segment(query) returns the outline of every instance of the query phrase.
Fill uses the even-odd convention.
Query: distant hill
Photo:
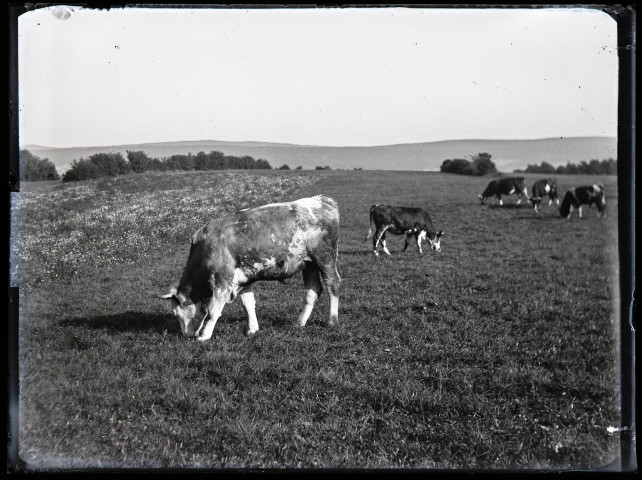
[[[499,171],[510,172],[516,169],[523,169],[530,164],[540,164],[544,161],[556,166],[585,161],[617,158],[617,139],[612,137],[571,137],[528,140],[457,140],[363,147],[330,147],[261,142],[188,141],[95,147],[56,148],[31,145],[20,146],[41,158],[47,158],[55,164],[61,174],[66,171],[73,160],[88,157],[96,153],[121,152],[125,157],[127,150],[143,150],[151,157],[162,158],[177,154],[220,151],[227,155],[240,156],[248,155],[256,159],[266,159],[274,169],[286,164],[292,169],[300,166],[306,169],[313,169],[317,166],[328,166],[333,169],[410,170],[439,171],[441,165],[445,159],[465,158],[478,153],[490,153]]]

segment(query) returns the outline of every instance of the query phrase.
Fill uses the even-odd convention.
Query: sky
[[[464,139],[525,139],[583,136],[617,136],[617,22],[601,11],[581,8],[513,9],[407,8],[202,9],[126,8],[100,10],[52,6],[22,14],[18,20],[19,144],[55,147],[100,146],[193,140],[256,141],[328,146],[368,146]]]

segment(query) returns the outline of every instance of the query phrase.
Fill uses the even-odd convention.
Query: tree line
[[[588,162],[582,161],[578,164],[569,163],[555,167],[547,162],[543,162],[539,165],[528,165],[525,170],[515,170],[516,173],[560,174],[577,174],[600,175],[617,175],[617,160],[610,158],[601,161],[594,159]]]
[[[127,151],[127,159],[120,153],[97,153],[85,158],[76,159],[62,177],[63,182],[86,180],[132,173],[141,173],[149,171],[174,171],[240,169],[273,169],[268,161],[263,159],[255,159],[250,156],[236,156],[226,155],[219,151],[213,151],[209,153],[200,152],[195,155],[191,153],[174,155],[161,159],[151,157],[144,151]],[[27,150],[20,150],[20,159],[25,167],[25,181],[56,180],[61,179],[53,163],[47,158],[41,159]]]

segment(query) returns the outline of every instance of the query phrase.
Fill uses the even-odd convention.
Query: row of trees
[[[515,172],[547,174],[578,174],[601,175],[617,175],[617,160],[610,158],[602,161],[594,159],[589,162],[583,161],[578,164],[573,164],[569,162],[564,166],[555,167],[547,162],[543,162],[539,165],[528,165],[525,170],[515,170]]]
[[[240,169],[272,169],[268,161],[263,159],[256,160],[250,156],[239,157],[226,155],[219,151],[213,151],[209,153],[200,152],[195,155],[189,153],[185,155],[179,154],[161,159],[149,157],[145,151],[131,151],[127,150],[127,159],[120,153],[99,153],[92,155],[86,159],[82,158],[73,161],[71,167],[62,177],[63,182],[84,180],[125,174],[130,172],[139,173],[150,171],[176,171]]]
[[[225,155],[221,151],[201,152],[195,154],[175,155],[161,159],[149,157],[145,151],[127,151],[127,159],[120,153],[99,153],[92,155],[86,159],[82,158],[73,161],[71,167],[62,177],[63,182],[91,179],[124,174],[132,172],[139,173],[150,171],[248,169],[271,169],[269,162],[263,159],[256,160],[250,156],[241,157]],[[564,166],[555,167],[544,161],[539,165],[528,165],[525,170],[515,170],[515,173],[617,175],[617,160],[610,158],[602,161],[593,159],[589,162],[583,161],[579,164],[568,163]],[[487,175],[497,172],[496,166],[489,153],[479,153],[469,159],[446,159],[440,167],[440,172],[477,176]],[[25,170],[24,177],[25,181],[59,180],[60,177],[53,163],[48,158],[42,159],[27,150],[19,150],[20,160]],[[315,170],[329,170],[330,166],[317,166]],[[289,166],[285,163],[278,170],[290,170]],[[302,170],[300,165],[296,170]]]
[[[448,159],[443,162],[440,168],[440,172],[477,176],[485,175],[497,172],[496,166],[491,159],[492,155],[485,153],[478,153],[477,155],[473,156],[471,160],[463,159]]]

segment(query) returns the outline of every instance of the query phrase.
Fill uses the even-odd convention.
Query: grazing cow
[[[597,216],[606,217],[606,209],[605,190],[602,184],[596,184],[588,186],[581,186],[567,191],[561,204],[560,209],[560,213],[562,217],[569,219],[573,209],[577,209],[580,219],[582,216],[582,205],[587,205],[590,207],[595,203],[598,211]]]
[[[541,179],[535,182],[532,187],[531,203],[532,203],[536,212],[539,212],[539,207],[544,196],[549,196],[549,207],[554,200],[558,206],[560,204],[559,200],[556,183],[555,179],[549,178],[547,179]]]
[[[521,202],[523,195],[527,200],[528,198],[527,188],[523,177],[506,177],[491,181],[479,198],[484,205],[484,200],[491,197],[496,196],[500,205],[504,205],[501,198],[502,195],[508,195],[517,194],[518,198],[517,205]]]
[[[173,313],[179,321],[184,335],[195,336],[201,341],[209,339],[226,303],[231,303],[238,294],[248,317],[248,335],[257,332],[259,328],[255,312],[253,284],[258,281],[277,280],[283,283],[298,272],[302,272],[306,293],[304,306],[298,318],[299,326],[305,325],[323,288],[321,279],[328,289],[330,298],[330,326],[338,321],[338,298],[341,279],[337,270],[338,252],[339,212],[336,201],[321,195],[285,203],[276,203],[239,211],[235,214],[212,220],[194,234],[188,258],[178,288],[160,297],[174,301]],[[203,314],[202,319],[196,320],[197,311]]]
[[[396,207],[384,205],[373,205],[370,210],[370,228],[365,240],[368,240],[372,235],[372,223],[376,226],[373,238],[373,246],[374,254],[378,255],[377,247],[380,242],[385,253],[391,255],[386,245],[385,234],[389,232],[396,235],[406,234],[405,241],[404,252],[406,251],[412,237],[416,237],[416,242],[420,253],[423,253],[421,245],[422,240],[427,239],[432,249],[436,251],[440,251],[440,240],[444,233],[443,231],[437,231],[432,224],[429,214],[421,208],[403,207]]]

